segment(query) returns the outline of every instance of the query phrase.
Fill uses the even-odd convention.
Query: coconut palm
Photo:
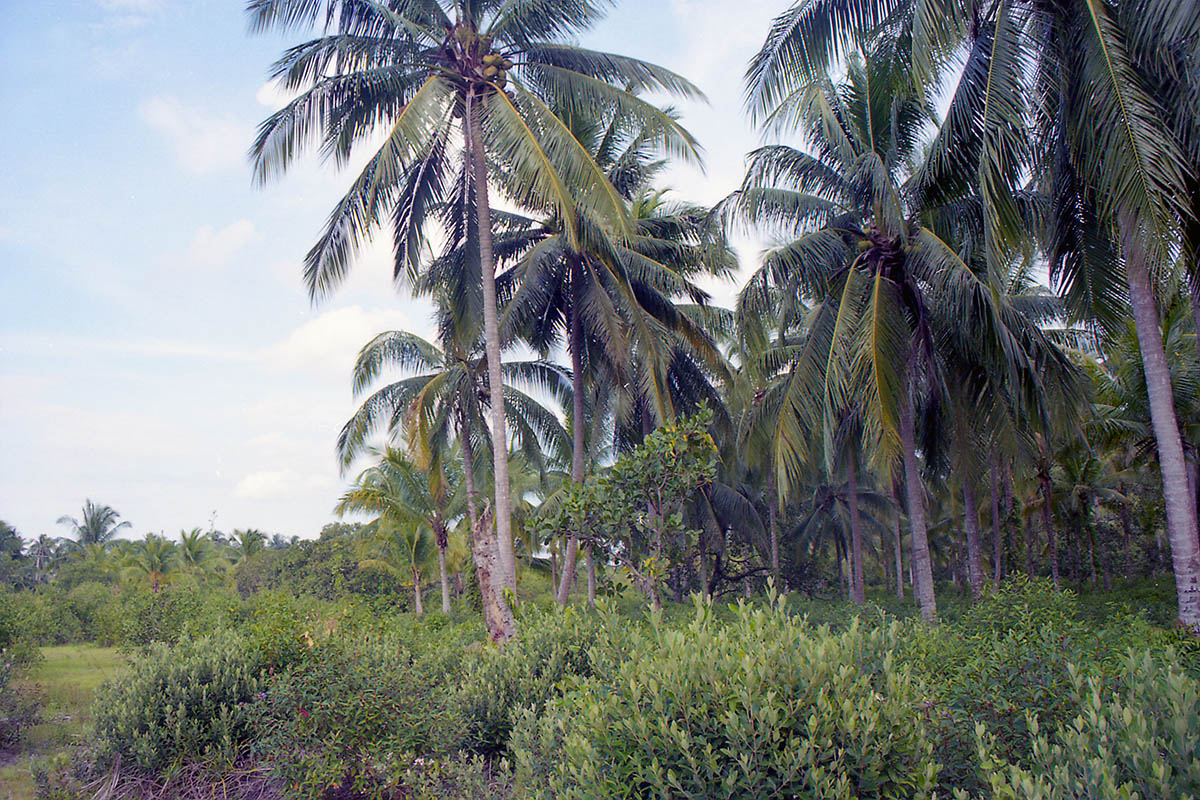
[[[752,315],[777,291],[781,327],[805,325],[804,347],[796,354],[779,406],[791,412],[781,415],[772,455],[784,492],[798,474],[809,449],[808,431],[821,431],[827,444],[836,439],[848,413],[859,419],[875,468],[886,476],[900,463],[905,478],[916,594],[926,619],[936,617],[921,471],[917,459],[917,434],[929,435],[943,409],[947,364],[967,353],[997,364],[1004,390],[1019,397],[1038,384],[1038,370],[1065,371],[1069,366],[1024,313],[993,287],[1002,284],[1002,269],[981,270],[975,251],[978,201],[963,188],[940,184],[938,193],[925,186],[937,145],[925,155],[934,116],[926,98],[914,87],[906,41],[886,40],[848,58],[846,79],[836,84],[824,73],[803,81],[797,71],[768,122],[775,130],[799,127],[814,155],[785,145],[769,145],[752,154],[744,188],[726,203],[732,212],[791,240],[769,252],[739,299],[739,314]],[[749,92],[751,109],[772,81],[752,68]],[[755,64],[775,45],[770,37]]]
[[[391,213],[397,247],[397,275],[418,273],[425,226],[444,195],[459,152],[466,166],[461,196],[473,213],[473,224],[462,230],[477,244],[491,409],[500,584],[515,590],[506,455],[506,431],[489,185],[490,163],[501,163],[518,178],[516,199],[525,204],[557,209],[564,219],[583,215],[621,241],[631,234],[627,209],[592,159],[551,108],[617,106],[646,125],[652,137],[671,152],[696,158],[696,144],[674,119],[629,91],[632,86],[698,97],[698,90],[674,73],[637,60],[583,49],[569,43],[569,38],[598,20],[606,4],[600,0],[544,0],[540,2],[471,2],[467,0],[392,0],[386,4],[341,0],[250,0],[247,8],[255,31],[309,29],[320,20],[327,26],[322,36],[288,50],[273,69],[283,87],[302,94],[263,123],[251,151],[260,180],[284,171],[308,142],[320,139],[325,153],[344,163],[356,145],[380,129],[388,136],[336,208],[305,264],[305,279],[314,298],[326,293],[342,279],[359,244]]]
[[[365,513],[376,515],[370,524],[374,535],[366,541],[369,556],[362,559],[361,566],[381,568],[402,579],[407,575],[414,589],[414,608],[417,616],[423,615],[422,586],[423,569],[436,548],[442,573],[444,611],[449,611],[448,579],[445,568],[445,538],[450,518],[443,515],[448,511],[444,489],[437,477],[424,473],[399,450],[389,448],[382,452],[375,451],[379,462],[360,474],[353,488],[345,492],[335,508],[336,514]]]
[[[217,569],[219,563],[225,563],[210,535],[198,528],[194,528],[189,531],[181,531],[176,553],[182,571],[197,576],[209,575]]]
[[[1146,0],[1142,2],[1018,0],[993,4],[952,0],[870,0],[836,12],[835,4],[801,1],[780,18],[754,67],[753,109],[768,108],[798,76],[820,75],[847,45],[872,33],[912,40],[915,64],[932,76],[954,59],[958,45],[966,44],[967,58],[942,136],[935,145],[929,185],[945,184],[946,175],[963,177],[977,186],[984,210],[989,259],[1003,258],[1026,234],[1013,202],[1026,175],[1033,173],[1051,203],[1043,236],[1051,274],[1077,316],[1110,328],[1131,310],[1147,379],[1147,393],[1160,465],[1180,620],[1200,633],[1200,535],[1157,307],[1164,276],[1180,248],[1194,255],[1200,242],[1200,204],[1195,175],[1200,174],[1200,79],[1194,67],[1195,43],[1200,35],[1200,4],[1194,0]]]
[[[117,522],[121,515],[108,505],[95,503],[89,499],[84,504],[80,519],[64,515],[57,520],[57,524],[68,526],[76,538],[74,543],[80,548],[91,544],[106,545],[114,541],[120,531],[132,527],[128,521]]]
[[[231,536],[231,546],[233,553],[233,561],[239,563],[251,557],[264,550],[268,540],[266,534],[256,529],[235,530]]]
[[[130,571],[144,575],[150,583],[152,592],[157,593],[170,574],[178,570],[180,564],[176,545],[160,535],[148,533],[142,541],[133,543],[130,553],[125,556],[124,564]]]

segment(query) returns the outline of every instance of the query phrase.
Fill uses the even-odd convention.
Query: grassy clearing
[[[96,689],[105,681],[119,674],[126,666],[126,659],[113,648],[104,648],[87,645],[66,645],[41,648],[44,660],[35,666],[26,684],[35,686],[43,698],[42,722],[33,728],[23,750],[11,762],[0,766],[0,800],[30,800],[35,796],[29,765],[34,758],[51,755],[67,747],[82,735],[91,718],[90,709]]]

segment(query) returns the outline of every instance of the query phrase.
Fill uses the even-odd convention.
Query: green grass
[[[0,800],[32,800],[35,794],[29,765],[34,758],[51,755],[68,747],[81,737],[91,720],[90,708],[96,689],[105,681],[117,675],[126,668],[126,660],[113,648],[104,648],[87,645],[65,645],[42,648],[43,660],[34,667],[25,685],[35,687],[43,697],[42,722],[33,728],[24,747],[14,760],[0,767]]]

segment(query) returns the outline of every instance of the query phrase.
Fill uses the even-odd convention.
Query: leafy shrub
[[[119,609],[123,622],[122,643],[127,647],[145,647],[156,642],[173,642],[183,637],[196,637],[209,635],[219,630],[236,626],[244,617],[241,600],[235,591],[207,586],[186,578],[155,592],[143,585],[129,586],[122,592]]]
[[[1017,576],[962,614],[957,622],[932,628],[917,621],[909,623],[899,645],[900,662],[925,686],[924,717],[935,731],[936,755],[943,766],[940,788],[977,790],[983,777],[976,755],[974,727],[980,721],[993,733],[993,756],[1022,764],[1032,754],[1033,734],[1028,724],[1027,711],[1035,708],[1046,726],[1062,724],[1077,712],[1071,693],[1071,665],[1086,675],[1110,675],[1120,667],[1120,655],[1133,645],[1144,650],[1155,636],[1145,620],[1125,614],[1110,619],[1102,628],[1084,618],[1074,593],[1055,589],[1048,579]]]
[[[22,742],[31,727],[36,724],[40,716],[41,698],[34,692],[16,683],[18,675],[18,666],[11,661],[0,661],[0,750],[14,748]],[[0,659],[5,658],[5,651],[0,650]]]
[[[231,763],[249,731],[249,705],[267,686],[264,655],[243,637],[225,632],[206,638],[181,641],[173,647],[158,643],[151,645],[145,658],[135,664],[130,672],[101,688],[94,703],[96,760],[102,769],[120,759],[126,764],[154,774],[192,759],[213,759]]]
[[[989,776],[989,795],[996,800],[1083,800],[1087,798],[1200,798],[1200,684],[1171,663],[1173,654],[1167,654],[1166,663],[1146,653],[1129,652],[1118,689],[1101,677],[1085,677],[1079,670],[1071,670],[1071,703],[1078,713],[1071,721],[1055,726],[1049,735],[1031,712],[1029,725],[1033,735],[1032,752],[1027,768],[1009,762],[999,754],[994,735],[981,723],[977,729],[981,763]]]
[[[382,631],[362,623],[346,627],[315,645],[304,661],[278,677],[256,704],[254,754],[267,760],[295,797],[319,798],[333,786],[371,797],[391,797],[391,791],[405,782],[404,772],[417,762],[412,754],[422,754],[424,763],[434,763],[432,755],[446,752],[458,726],[447,705],[464,654],[455,631],[437,623],[428,630]]]
[[[725,798],[764,796],[847,798],[909,798],[929,793],[937,776],[930,743],[912,710],[918,698],[916,689],[894,664],[891,649],[894,629],[867,631],[856,625],[837,635],[775,610],[740,607],[730,622],[717,624],[709,606],[699,604],[695,621],[680,631],[657,626],[647,632],[633,634],[628,656],[609,674],[567,681],[571,688],[559,699],[550,701],[540,716],[526,710],[511,737],[518,785],[529,797],[582,798],[648,797]]]
[[[558,685],[566,676],[592,676],[592,649],[602,641],[607,649],[617,648],[620,627],[602,617],[569,607],[558,611],[544,612],[529,608],[520,617],[520,635],[501,650],[487,645],[466,668],[454,700],[454,711],[462,721],[461,747],[465,750],[491,757],[506,752],[514,721],[514,713],[526,707],[536,714],[547,701],[558,694]]]

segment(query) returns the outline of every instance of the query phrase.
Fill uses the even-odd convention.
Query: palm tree
[[[384,427],[393,438],[401,434],[419,451],[417,461],[426,465],[456,439],[462,455],[467,511],[473,534],[486,535],[487,526],[481,526],[475,481],[478,471],[475,456],[478,447],[485,446],[487,384],[485,359],[477,325],[462,319],[444,302],[438,319],[443,348],[406,332],[394,331],[379,334],[361,350],[354,369],[354,391],[357,396],[368,390],[388,367],[415,374],[387,384],[370,394],[339,434],[337,451],[344,470],[367,446],[372,433]],[[556,416],[533,397],[512,385],[517,382],[561,398],[566,393],[567,377],[556,365],[540,360],[504,363],[507,380],[504,406],[519,449],[533,462],[541,464],[547,449],[552,457],[565,451],[565,433]],[[472,547],[489,636],[498,642],[507,639],[515,630],[511,612],[497,576],[498,552],[494,541],[478,541]]]
[[[209,574],[217,567],[217,563],[220,559],[213,541],[208,534],[196,527],[189,531],[181,531],[176,553],[182,570],[187,573],[201,576]]]
[[[447,508],[434,496],[438,486],[400,451],[390,448],[380,453],[378,463],[360,474],[353,488],[344,493],[334,510],[340,516],[354,512],[369,513],[377,516],[370,524],[375,536],[368,540],[371,556],[362,560],[361,566],[382,568],[402,579],[406,571],[414,588],[414,606],[417,617],[423,614],[421,587],[422,570],[436,546],[443,585],[443,610],[449,612],[448,578],[445,568],[445,537],[448,521],[443,515]]]
[[[761,117],[763,93],[779,102],[767,123],[775,129],[799,126],[816,155],[778,144],[753,152],[743,189],[727,202],[732,212],[784,235],[798,237],[771,251],[739,297],[739,314],[751,315],[773,296],[782,297],[781,326],[805,325],[804,347],[796,354],[779,407],[784,408],[772,455],[784,492],[798,474],[809,448],[808,431],[822,431],[827,443],[837,437],[847,413],[856,414],[876,467],[886,474],[899,462],[905,475],[916,595],[927,620],[936,616],[922,479],[917,457],[918,423],[936,421],[945,391],[945,364],[966,350],[1002,364],[1008,391],[1018,395],[1038,383],[1038,370],[1066,371],[1069,365],[1023,313],[992,288],[999,275],[981,271],[972,254],[972,196],[947,184],[926,185],[937,154],[936,144],[925,159],[925,134],[933,115],[926,98],[913,86],[906,41],[875,41],[869,51],[849,57],[845,81],[835,85],[826,73],[802,77],[802,65],[778,66],[788,72],[784,79],[762,69],[762,59],[803,59],[803,52],[774,53],[776,29],[752,64],[748,94],[752,112]],[[775,97],[777,81],[788,84],[789,94]]]
[[[1130,308],[1145,369],[1151,418],[1159,457],[1180,620],[1200,633],[1200,534],[1157,308],[1162,278],[1179,249],[1195,254],[1200,238],[1200,202],[1195,175],[1200,174],[1200,93],[1192,60],[1200,30],[1200,4],[1193,0],[1146,0],[1142,2],[1017,0],[995,3],[948,0],[867,0],[842,13],[835,4],[800,1],[778,19],[768,43],[753,66],[752,108],[760,111],[778,100],[796,76],[821,75],[846,46],[871,34],[911,40],[915,66],[928,78],[945,69],[965,42],[967,57],[943,134],[935,146],[931,185],[956,174],[977,185],[983,207],[989,260],[1004,258],[1028,233],[1013,202],[1028,174],[1033,174],[1051,203],[1043,236],[1052,281],[1061,288],[1074,315],[1111,329]]]
[[[256,529],[235,530],[234,530],[231,537],[234,556],[233,560],[239,563],[263,551],[268,540],[266,534]]]
[[[489,188],[489,162],[503,163],[518,179],[520,202],[557,210],[566,220],[582,215],[620,240],[630,236],[627,208],[598,167],[551,108],[617,106],[646,125],[654,139],[673,152],[697,158],[696,144],[675,120],[628,90],[630,86],[696,97],[700,93],[680,76],[642,61],[575,47],[567,39],[597,21],[606,4],[600,0],[543,0],[539,3],[456,0],[392,0],[386,4],[341,0],[250,0],[247,7],[255,31],[307,29],[323,19],[327,32],[286,52],[273,69],[282,86],[302,94],[263,123],[251,152],[260,180],[284,171],[308,142],[320,138],[325,153],[344,163],[355,144],[382,128],[388,137],[333,212],[323,234],[306,259],[305,278],[314,299],[332,289],[345,274],[354,251],[388,212],[394,212],[397,275],[418,273],[425,225],[445,194],[458,143],[465,163],[461,195],[475,222],[463,230],[477,245],[491,411],[500,584],[515,590],[507,467],[507,442]]]
[[[126,556],[124,563],[131,571],[144,574],[151,584],[152,592],[157,593],[160,589],[161,585],[179,566],[177,546],[161,535],[147,534],[144,540],[134,543],[131,553]]]
[[[83,547],[92,544],[107,545],[115,539],[119,531],[132,526],[128,521],[117,522],[121,515],[108,505],[94,503],[88,498],[83,506],[81,518],[79,519],[64,515],[57,520],[57,524],[68,526],[76,538],[76,546]]]

